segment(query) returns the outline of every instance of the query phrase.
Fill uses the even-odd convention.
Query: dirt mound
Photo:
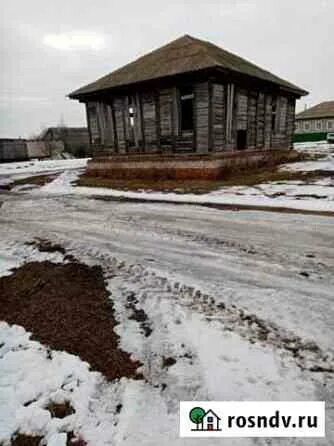
[[[4,320],[11,324],[19,324],[32,333],[32,338],[48,346],[52,349],[63,350],[76,355],[91,365],[92,369],[99,371],[110,380],[122,377],[138,378],[136,371],[140,363],[136,361],[132,361],[129,354],[118,348],[119,336],[113,331],[116,324],[113,313],[113,307],[106,290],[102,270],[99,266],[90,267],[76,262],[65,264],[56,264],[49,262],[30,262],[15,270],[12,275],[0,278],[0,320]]]

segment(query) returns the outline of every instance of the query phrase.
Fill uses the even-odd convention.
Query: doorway
[[[245,150],[247,145],[247,130],[238,130],[237,133],[237,150]]]

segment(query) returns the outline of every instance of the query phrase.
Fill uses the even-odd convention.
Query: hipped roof
[[[94,82],[87,85],[71,93],[68,97],[78,99],[84,95],[111,89],[127,86],[141,82],[209,69],[220,69],[249,76],[255,78],[272,83],[299,96],[306,95],[306,91],[287,81],[259,67],[252,63],[209,42],[186,35],[159,48],[118,69]]]

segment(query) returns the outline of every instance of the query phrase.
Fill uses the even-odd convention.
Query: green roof
[[[73,92],[69,96],[72,98],[79,98],[83,95],[134,84],[146,81],[178,75],[213,68],[223,69],[231,72],[238,73],[269,82],[289,91],[299,96],[306,95],[306,91],[289,82],[278,77],[248,61],[209,42],[186,35],[159,48],[118,69],[94,82],[87,85]]]

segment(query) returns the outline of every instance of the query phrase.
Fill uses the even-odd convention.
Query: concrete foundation
[[[196,179],[209,180],[215,180],[223,177],[224,173],[233,170],[243,170],[249,167],[258,167],[268,164],[275,164],[291,157],[295,157],[295,153],[290,150],[284,149],[280,150],[256,151],[239,151],[224,153],[211,153],[206,155],[190,154],[117,154],[105,157],[98,157],[94,158],[88,162],[86,175],[93,176],[117,179],[155,179],[192,180]]]

